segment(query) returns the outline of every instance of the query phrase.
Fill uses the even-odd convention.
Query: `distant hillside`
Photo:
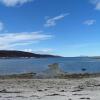
[[[20,51],[16,51],[12,50],[14,51],[8,50],[0,50],[0,55],[1,59],[3,57],[8,57],[6,58],[12,57],[16,58],[17,57],[32,57],[39,58],[52,57],[58,57],[60,56],[49,55],[43,54],[45,55],[41,54],[37,54],[28,52]]]
[[[95,59],[100,59],[100,56],[92,56],[94,57],[89,57]]]

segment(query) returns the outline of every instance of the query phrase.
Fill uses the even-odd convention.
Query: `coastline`
[[[74,73],[70,74],[72,73],[68,74],[69,73],[63,74],[58,74],[55,76],[51,77],[47,76],[48,77],[44,76],[39,75],[41,76],[37,75],[37,73],[29,72],[31,73],[24,73],[18,74],[4,75],[0,75],[0,79],[76,79],[87,78],[91,78],[100,77],[100,73]]]

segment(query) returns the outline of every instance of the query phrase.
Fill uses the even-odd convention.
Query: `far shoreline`
[[[31,72],[29,73],[24,73],[16,74],[4,75],[0,75],[0,79],[76,79],[87,78],[91,78],[100,77],[100,73],[74,73],[70,74],[72,73],[68,74],[69,73],[65,74],[59,75],[52,77],[40,77],[38,76],[37,78],[36,73]]]

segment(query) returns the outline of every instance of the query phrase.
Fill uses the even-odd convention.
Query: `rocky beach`
[[[100,100],[100,77],[96,77],[92,78],[88,78],[72,79],[0,79],[0,100],[52,100],[50,99],[55,100]]]

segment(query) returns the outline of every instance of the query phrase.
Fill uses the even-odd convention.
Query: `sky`
[[[51,54],[65,56],[100,56],[100,0],[0,0],[0,50],[19,50],[32,52],[46,54]]]

